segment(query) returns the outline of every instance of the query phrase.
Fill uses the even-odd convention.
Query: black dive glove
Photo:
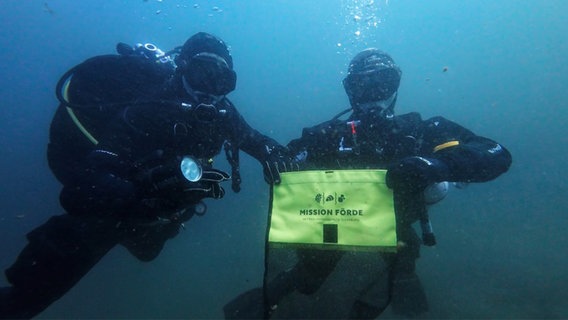
[[[389,167],[386,176],[386,183],[388,187],[397,191],[412,193],[422,192],[426,187],[435,182],[447,181],[449,177],[449,169],[443,162],[437,159],[417,156],[408,157]]]
[[[299,171],[299,166],[298,162],[294,160],[286,154],[288,153],[286,148],[278,146],[272,147],[266,146],[267,156],[264,162],[262,162],[263,168],[264,177],[265,181],[269,184],[280,184],[281,180],[280,173],[285,172],[295,171]]]
[[[195,182],[191,182],[180,178],[174,175],[168,178],[162,176],[164,180],[154,182],[150,184],[145,183],[145,188],[139,192],[140,203],[144,206],[141,210],[146,209],[164,211],[177,211],[181,208],[188,208],[193,205],[193,213],[200,215],[204,214],[205,210],[204,204],[200,205],[201,211],[197,209],[202,199],[207,198],[219,199],[223,197],[225,192],[220,183],[230,178],[228,174],[222,171],[214,169],[204,169],[201,179]]]
[[[200,180],[196,182],[192,182],[186,181],[183,191],[186,192],[192,192],[197,196],[203,198],[207,198],[220,199],[224,196],[225,192],[223,188],[220,184],[222,182],[230,179],[229,174],[220,170],[211,168],[203,170],[202,176]]]
[[[143,197],[153,197],[174,198],[179,197],[195,201],[196,202],[204,198],[210,198],[219,199],[223,197],[225,193],[220,183],[229,179],[230,175],[220,170],[209,167],[203,167],[201,179],[193,182],[186,179],[183,175],[180,168],[180,163],[181,159],[176,159],[168,161],[163,161],[163,155],[157,152],[158,156],[151,161],[146,161],[137,176],[138,186]],[[149,162],[154,165],[148,165]]]
[[[171,198],[173,194],[183,194],[185,198],[193,198],[197,201],[203,198],[210,198],[219,199],[223,197],[225,193],[220,183],[224,181],[229,180],[230,176],[223,171],[211,168],[203,169],[202,177],[198,181],[192,182],[185,179],[178,170],[173,169],[166,166],[161,166],[156,168],[151,169],[150,178],[144,183],[145,189],[143,192],[156,197],[162,196]]]

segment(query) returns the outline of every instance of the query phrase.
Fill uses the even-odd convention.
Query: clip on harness
[[[231,166],[231,170],[232,182],[231,187],[234,192],[237,193],[240,191],[241,178],[240,174],[239,157],[239,148],[231,143],[230,141],[225,141],[224,146],[225,155],[227,160]]]
[[[358,155],[360,153],[359,146],[357,139],[357,126],[360,125],[361,121],[359,120],[352,120],[345,123],[350,127],[350,129],[353,143],[353,147],[348,147],[344,145],[345,141],[344,137],[342,137],[339,143],[339,151],[342,152],[349,152],[349,153],[353,152]]]

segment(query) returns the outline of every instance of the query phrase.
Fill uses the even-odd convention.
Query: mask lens
[[[215,95],[225,95],[234,90],[236,83],[236,74],[228,66],[225,60],[218,55],[206,53],[200,53],[191,58],[188,63],[186,77],[188,82],[193,89]]]
[[[383,69],[365,72],[349,74],[345,80],[345,82],[349,94],[356,103],[365,103],[383,100],[387,99],[395,93],[400,83],[400,74],[394,69]]]

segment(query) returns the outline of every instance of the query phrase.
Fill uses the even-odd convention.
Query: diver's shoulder
[[[395,115],[394,117],[394,121],[400,124],[404,124],[413,125],[411,124],[417,125],[422,123],[426,120],[423,120],[422,115],[418,112],[410,112],[405,114]]]

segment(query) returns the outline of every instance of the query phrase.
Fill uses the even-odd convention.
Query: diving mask
[[[369,103],[369,102],[385,100],[392,96],[398,89],[400,82],[401,73],[399,69],[381,65],[380,67],[376,66],[372,69],[354,73],[349,73],[343,81],[344,87],[351,101],[358,104]]]
[[[236,86],[236,73],[232,70],[224,59],[220,56],[212,53],[203,52],[195,55],[188,60],[185,68],[184,77],[193,90],[203,92],[214,95],[225,95],[234,90]]]

